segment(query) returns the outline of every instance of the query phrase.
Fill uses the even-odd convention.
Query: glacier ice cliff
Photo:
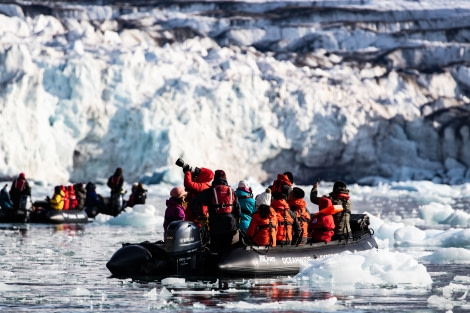
[[[106,177],[120,165],[128,182],[146,178],[149,184],[165,178],[160,172],[181,170],[172,164],[179,156],[192,165],[225,170],[231,183],[250,176],[262,181],[272,180],[278,172],[292,171],[298,184],[311,184],[317,179],[373,184],[383,180],[430,180],[441,183],[456,184],[470,180],[470,2],[455,0],[451,6],[436,0],[408,1],[327,0],[313,1],[83,1],[14,1],[0,5],[0,108],[2,120],[0,128],[0,177],[9,178],[24,170],[33,179],[52,182],[85,181]]]

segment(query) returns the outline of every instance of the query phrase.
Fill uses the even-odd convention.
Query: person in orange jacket
[[[247,235],[256,245],[263,246],[270,246],[275,247],[277,242],[276,243],[277,221],[277,215],[273,208],[271,208],[271,190],[268,188],[266,191],[256,196],[255,203],[257,210],[253,214],[249,225],[247,231]]]
[[[288,245],[292,244],[294,236],[299,236],[301,232],[301,228],[299,224],[295,213],[291,210],[289,205],[286,200],[287,197],[281,192],[277,192],[272,195],[271,207],[276,211],[277,215],[278,226],[276,236],[276,240],[278,245]]]
[[[294,237],[293,240],[293,244],[303,244],[307,243],[308,235],[308,229],[310,221],[310,214],[307,209],[307,205],[304,199],[305,193],[301,188],[295,187],[289,192],[287,201],[292,211],[296,213],[296,216],[302,230],[300,236]]]

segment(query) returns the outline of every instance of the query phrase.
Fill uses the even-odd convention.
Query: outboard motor
[[[32,204],[30,196],[24,195],[23,194],[20,198],[20,205],[19,209],[26,212],[27,211],[31,211],[32,209]]]
[[[110,203],[111,210],[114,216],[116,216],[120,214],[123,208],[123,193],[116,193],[111,196]]]
[[[168,225],[165,243],[165,249],[168,255],[176,260],[177,270],[178,274],[188,274],[199,269],[198,264],[200,260],[200,252],[203,248],[201,237],[200,227],[196,223],[188,221],[174,221]]]

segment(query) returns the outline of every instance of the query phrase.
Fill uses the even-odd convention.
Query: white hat
[[[266,191],[256,196],[255,202],[256,206],[257,207],[259,207],[261,205],[266,205],[270,206],[271,204],[271,191],[268,187],[266,190]]]

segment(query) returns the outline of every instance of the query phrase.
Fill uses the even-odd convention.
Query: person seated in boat
[[[88,209],[95,208],[99,210],[103,208],[104,206],[104,200],[96,191],[96,186],[93,182],[88,182],[85,187],[86,191],[86,196],[85,205]]]
[[[168,226],[171,222],[185,219],[185,209],[184,204],[187,193],[183,187],[178,186],[173,188],[170,192],[170,198],[166,202],[166,207],[163,226],[164,230],[164,240],[166,240],[166,234]]]
[[[68,185],[67,188],[67,192],[69,204],[69,209],[74,210],[76,210],[78,206],[78,200],[76,195],[75,190],[73,185]]]
[[[334,234],[335,226],[334,220],[332,215],[338,210],[334,208],[331,200],[327,197],[322,197],[318,199],[319,212],[314,213],[311,222],[309,226],[309,242],[330,242]]]
[[[276,236],[277,245],[291,245],[293,242],[293,238],[295,237],[299,238],[301,233],[301,228],[296,215],[290,208],[289,204],[287,202],[287,196],[282,192],[272,192],[272,196],[271,207],[276,211],[278,224]]]
[[[54,191],[53,197],[49,199],[49,205],[51,209],[56,210],[63,210],[64,204],[64,200],[65,194],[63,190],[62,186],[55,186]]]
[[[26,181],[25,173],[21,172],[19,175],[15,180],[13,180],[9,193],[11,199],[14,205],[14,209],[16,210],[20,209],[21,203],[21,198],[25,196],[31,197],[31,188],[27,180]]]
[[[272,191],[273,195],[280,192],[280,193],[284,194],[286,198],[291,190],[293,185],[294,177],[293,179],[293,174],[290,172],[285,172],[282,174],[278,174],[276,179],[270,187],[269,187]]]
[[[333,186],[333,190],[331,191],[327,197],[331,200],[334,206],[338,205],[342,206],[343,210],[333,215],[335,226],[335,234],[333,239],[347,239],[351,237],[350,218],[352,204],[350,198],[349,191],[345,183],[341,181],[336,181]],[[313,186],[311,190],[310,197],[311,202],[318,205],[318,199],[322,197],[318,197],[318,188],[319,184],[317,181]]]
[[[252,217],[246,233],[253,243],[260,246],[269,246],[276,247],[277,219],[277,215],[275,211],[271,206],[271,191],[268,187],[266,191],[256,196],[255,203],[257,209]]]
[[[130,195],[128,200],[126,203],[126,207],[133,207],[134,205],[141,204],[145,204],[147,196],[147,191],[142,183],[137,183],[137,182],[132,185],[131,195]]]
[[[13,201],[11,199],[9,193],[7,189],[8,188],[8,184],[7,185],[6,183],[0,192],[0,208],[6,210],[12,210],[14,207]]]
[[[190,204],[192,199],[194,199],[197,195],[205,190],[211,188],[211,183],[214,177],[214,172],[209,169],[204,167],[192,169],[189,165],[185,164],[183,168],[184,176],[184,186],[187,193],[186,201],[186,205],[185,220],[189,221],[193,221],[199,224],[203,224],[207,222],[207,217],[208,210],[206,205],[202,209],[202,215],[194,216],[190,208]],[[200,220],[196,220],[198,216]]]
[[[204,215],[203,206],[207,206],[208,210],[208,217],[210,248],[213,252],[221,254],[231,249],[232,245],[239,241],[238,224],[240,213],[240,207],[234,191],[228,184],[226,175],[223,170],[216,170],[214,174],[214,179],[210,188],[199,193],[190,203],[190,208],[194,216],[199,217]]]
[[[253,197],[252,189],[251,188],[246,180],[240,181],[236,190],[235,191],[237,198],[238,198],[241,210],[241,213],[239,225],[239,229],[244,232],[246,232],[250,223],[253,213],[256,211],[255,200]]]
[[[310,214],[307,209],[307,205],[304,199],[305,193],[301,188],[297,187],[293,187],[293,188],[289,193],[287,201],[292,211],[296,213],[296,216],[301,228],[301,232],[298,236],[294,236],[293,240],[293,244],[304,244],[307,242],[308,234],[308,229],[310,221]]]
[[[63,199],[63,206],[62,210],[69,210],[70,208],[70,204],[68,190],[66,186],[62,185],[61,186],[62,190],[64,194]]]
[[[80,182],[81,183],[78,183],[74,184],[74,190],[76,197],[77,201],[77,205],[76,209],[79,210],[83,210],[85,206],[86,200],[86,191],[84,187],[84,184]]]
[[[113,175],[108,178],[107,185],[110,189],[111,195],[111,197],[116,194],[120,195],[122,193],[122,189],[124,182],[124,180],[122,168],[118,167],[115,171]]]

